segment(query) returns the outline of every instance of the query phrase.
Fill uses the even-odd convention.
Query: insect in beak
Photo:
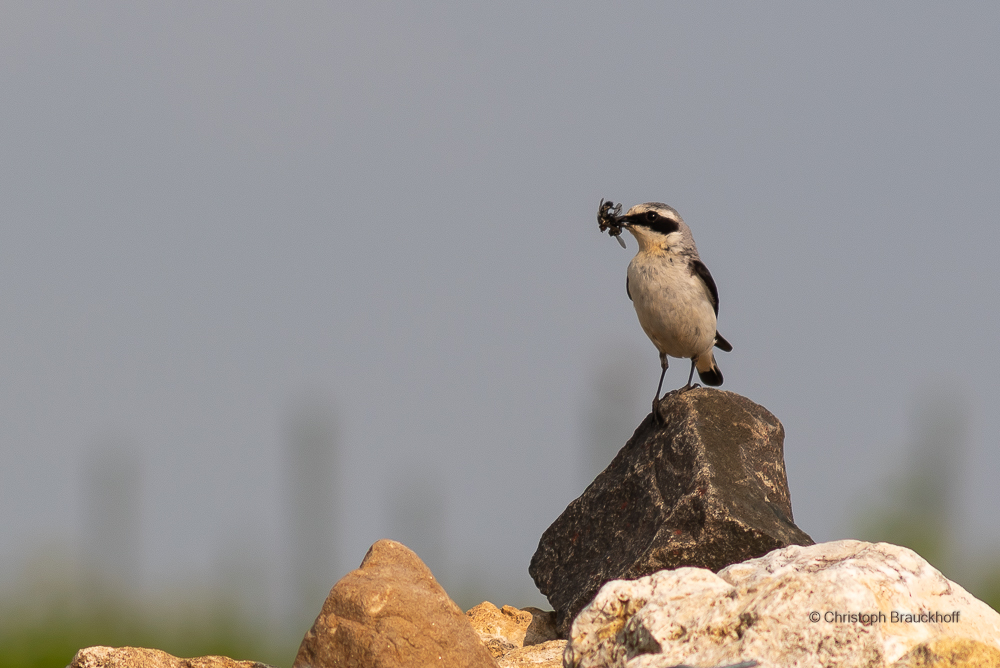
[[[621,236],[622,227],[628,227],[628,221],[621,214],[622,204],[615,205],[611,200],[606,202],[602,199],[599,208],[598,219],[600,232],[608,231],[609,234],[617,239],[622,248],[626,248],[626,245]]]

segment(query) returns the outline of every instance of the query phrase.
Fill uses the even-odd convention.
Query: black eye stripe
[[[653,211],[648,211],[635,217],[633,223],[647,228],[665,235],[679,231],[679,224],[674,220],[664,217]]]

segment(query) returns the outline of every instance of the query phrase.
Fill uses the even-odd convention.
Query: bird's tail
[[[707,352],[699,356],[695,360],[695,365],[700,379],[703,384],[707,386],[718,386],[722,385],[724,381],[722,373],[715,361],[711,348]]]
[[[715,339],[714,346],[726,352],[732,352],[733,348],[731,344],[717,331]]]

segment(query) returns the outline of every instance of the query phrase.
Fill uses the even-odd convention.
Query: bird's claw
[[[652,416],[654,424],[662,424],[664,421],[662,416],[660,412],[660,405],[662,402],[661,398],[657,397],[652,404]]]

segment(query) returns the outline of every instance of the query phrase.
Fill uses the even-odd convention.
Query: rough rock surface
[[[809,545],[814,542],[794,524],[783,456],[783,429],[778,419],[764,408],[737,394],[703,388],[667,394],[660,406],[663,423],[656,423],[649,415],[611,463],[543,534],[528,571],[558,613],[557,628],[564,637],[574,616],[608,580],[638,578],[666,568],[695,565],[715,571],[788,545]]]
[[[563,668],[563,660],[564,652],[567,641],[557,639],[512,650],[503,656],[497,659],[500,668]]]
[[[449,597],[417,555],[400,543],[382,539],[371,547],[359,568],[342,578],[333,588],[311,630],[306,634],[294,662],[294,668],[374,668],[436,666],[471,668],[496,668],[497,664],[472,628],[467,617]]]
[[[545,643],[559,638],[556,628],[556,613],[553,611],[545,611],[532,607],[525,607],[522,611],[529,612],[532,616],[532,620],[525,632],[523,646],[530,646]]]
[[[967,639],[942,638],[938,640],[922,643],[909,652],[901,659],[892,665],[892,668],[997,668],[1000,664],[1000,650],[993,646]]]
[[[129,647],[112,648],[110,647],[96,646],[79,650],[68,668],[272,668],[265,664],[249,661],[238,661],[224,656],[208,656],[186,659],[176,657],[160,650]]]
[[[519,609],[508,605],[499,608],[487,601],[470,609],[466,614],[474,630],[494,657],[499,657],[516,648],[538,644],[558,638],[554,625],[554,613],[532,608]]]
[[[937,668],[964,666],[1000,666],[1000,615],[941,574],[911,550],[884,543],[840,541],[804,547],[792,546],[723,570],[717,575],[705,569],[687,568],[661,572],[637,580],[609,582],[574,621],[564,663],[569,668],[597,667],[662,668],[679,664],[716,665],[754,659],[764,666],[796,666],[800,668]],[[934,619],[901,619],[901,615],[935,614]]]
[[[563,650],[567,641],[557,639],[555,627],[555,613],[531,607],[519,609],[506,605],[499,609],[491,602],[484,602],[466,612],[473,628],[502,668],[514,668],[522,666],[536,666],[540,668],[561,668]]]

